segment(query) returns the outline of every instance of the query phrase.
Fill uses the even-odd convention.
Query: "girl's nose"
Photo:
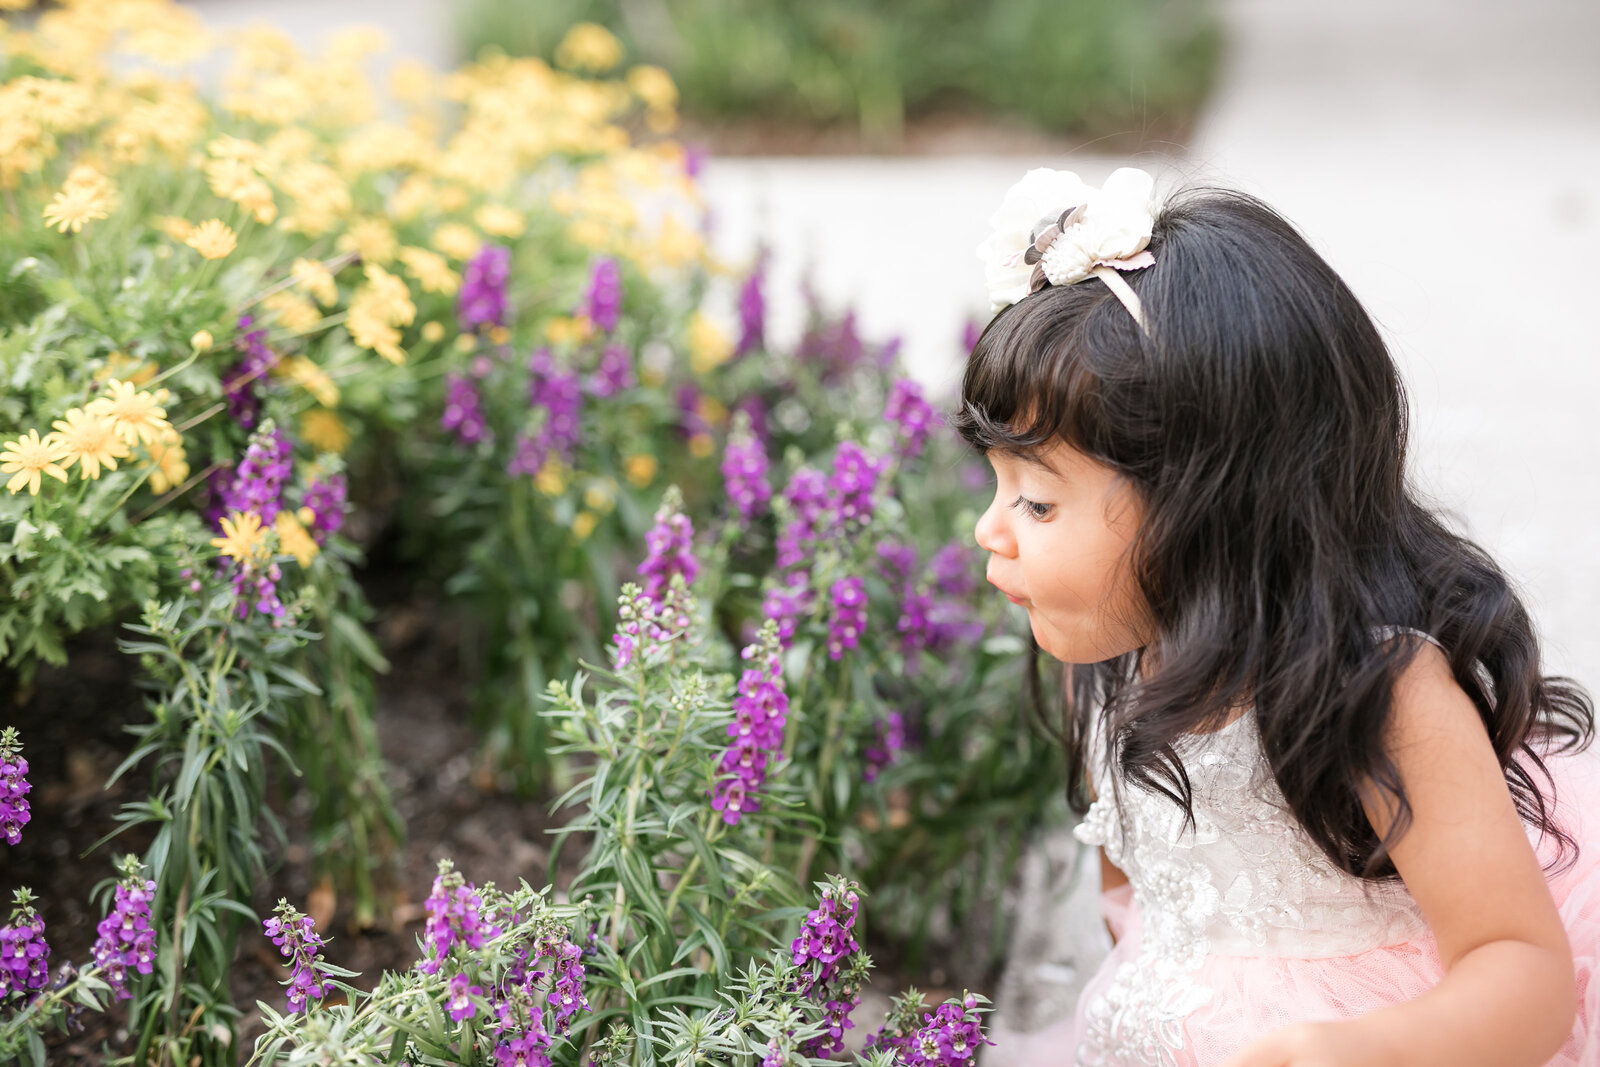
[[[977,545],[993,554],[1010,557],[1015,555],[1015,541],[1008,529],[996,498],[979,518],[975,526],[974,534]]]

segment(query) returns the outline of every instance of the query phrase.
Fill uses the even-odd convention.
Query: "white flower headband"
[[[993,314],[1048,285],[1071,285],[1091,276],[1099,276],[1127,308],[1142,330],[1145,326],[1139,298],[1117,272],[1148,268],[1155,260],[1146,249],[1152,233],[1153,213],[1152,202],[1153,178],[1143,170],[1124,167],[1113,172],[1100,190],[1085,184],[1075,173],[1035,167],[1009,190],[999,210],[989,219],[993,232],[976,250],[986,269],[986,278]]]

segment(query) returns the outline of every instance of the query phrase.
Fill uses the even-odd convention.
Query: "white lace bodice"
[[[1262,751],[1254,713],[1248,710],[1218,732],[1180,738],[1178,750],[1191,784],[1194,825],[1185,829],[1183,812],[1170,798],[1127,785],[1114,795],[1102,745],[1094,730],[1087,741],[1096,800],[1073,833],[1080,841],[1104,847],[1109,860],[1128,876],[1143,931],[1139,955],[1121,964],[1104,994],[1086,1008],[1087,1032],[1076,1062],[1083,1065],[1169,1064],[1184,1046],[1183,1018],[1211,999],[1211,990],[1195,982],[1190,973],[1209,955],[1321,957],[1345,956],[1412,938],[1427,928],[1419,907],[1401,882],[1372,883],[1343,872],[1323,855],[1290,812]]]

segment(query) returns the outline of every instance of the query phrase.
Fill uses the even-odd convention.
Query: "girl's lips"
[[[1027,604],[1027,599],[1015,596],[1008,591],[991,580],[988,581],[993,585],[1014,604]]]

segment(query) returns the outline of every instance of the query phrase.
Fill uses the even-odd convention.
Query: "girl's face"
[[[975,525],[976,543],[990,553],[986,578],[1004,593],[1026,608],[1037,644],[1055,658],[1066,663],[1098,663],[1148,644],[1143,603],[1129,571],[1126,551],[1144,512],[1134,488],[1110,468],[1059,441],[1030,460],[994,450],[987,454],[997,478],[995,498]]]

